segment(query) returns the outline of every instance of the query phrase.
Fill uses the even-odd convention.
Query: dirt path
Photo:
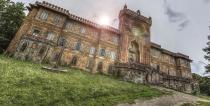
[[[116,106],[181,106],[181,104],[186,103],[196,103],[196,101],[206,101],[210,102],[209,100],[206,100],[201,98],[186,94],[174,91],[173,90],[174,94],[172,95],[164,96],[157,98],[156,98],[149,100],[144,100],[146,101],[141,100],[137,100],[136,99],[135,104],[120,104]],[[171,90],[169,90],[164,88],[155,87],[159,89],[164,89],[169,91],[173,91]]]

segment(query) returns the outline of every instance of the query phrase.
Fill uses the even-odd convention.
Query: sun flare
[[[108,16],[104,15],[105,16],[100,17],[99,24],[104,25],[109,25],[110,23],[110,18]]]

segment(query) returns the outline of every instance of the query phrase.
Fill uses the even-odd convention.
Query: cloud
[[[182,31],[185,27],[187,27],[190,22],[187,18],[187,17],[184,13],[176,11],[177,10],[172,9],[172,8],[168,2],[166,1],[168,0],[164,0],[165,11],[165,15],[166,14],[168,18],[171,23],[177,23],[178,25],[178,31]]]
[[[179,29],[177,30],[181,31],[186,27],[189,25],[190,21],[188,20],[186,20],[182,22],[178,25],[179,27]]]
[[[209,3],[210,1],[210,0],[203,0],[205,4],[206,3]]]
[[[181,20],[185,19],[186,16],[182,13],[180,12],[178,12],[172,9],[170,5],[167,1],[168,0],[164,0],[165,8],[165,13],[168,17],[170,22],[174,22],[183,21]]]

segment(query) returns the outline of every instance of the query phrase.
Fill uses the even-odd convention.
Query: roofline
[[[170,55],[177,58],[182,58],[192,62],[192,61],[189,56],[186,55],[178,52],[179,53],[175,53],[165,49],[161,47],[161,45],[151,42],[151,47],[152,47],[161,51],[162,53]]]
[[[117,29],[113,27],[109,26],[100,25],[96,23],[81,17],[75,15],[70,13],[69,10],[63,8],[52,4],[45,1],[42,2],[36,1],[35,4],[30,4],[30,7],[26,7],[30,10],[33,8],[30,8],[34,6],[36,7],[41,6],[46,8],[57,12],[62,14],[66,16],[70,19],[74,20],[87,25],[100,29],[106,30],[111,32],[113,33],[120,34],[120,31]]]
[[[132,16],[133,17],[146,23],[147,25],[148,23],[151,27],[152,23],[152,19],[153,18],[149,17],[148,18],[142,15],[141,14],[139,10],[136,12],[132,10],[128,9],[127,10],[127,6],[126,9],[124,6],[124,9],[120,10],[120,12],[119,17],[120,17],[125,14],[128,15]]]

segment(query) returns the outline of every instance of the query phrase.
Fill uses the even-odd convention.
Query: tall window
[[[47,35],[47,39],[49,40],[53,40],[55,34],[52,32],[48,32]]]
[[[38,55],[41,56],[44,54],[46,49],[47,49],[46,46],[42,46],[40,50],[39,51]]]
[[[53,60],[53,61],[57,61],[59,57],[59,53],[54,53]]]
[[[46,11],[42,11],[42,12],[39,18],[43,20],[47,20],[48,16],[48,12]]]
[[[72,28],[73,27],[73,23],[69,22],[67,24],[66,22],[65,29],[67,30]]]
[[[75,56],[72,58],[71,65],[76,66],[77,62],[77,57]]]
[[[55,15],[53,21],[54,23],[58,23],[62,20],[61,16],[57,15]]]
[[[58,45],[61,46],[63,46],[64,48],[66,41],[62,36],[59,40],[59,41]]]
[[[75,50],[80,51],[81,51],[82,45],[80,42],[77,42],[75,46]]]
[[[116,53],[112,51],[111,50],[110,55],[112,60],[115,60],[116,58]]]
[[[85,34],[86,33],[86,29],[83,27],[80,28],[80,33]]]
[[[99,55],[104,57],[106,54],[105,49],[101,48],[99,54]]]
[[[89,50],[90,55],[94,55],[95,51],[95,48],[94,47],[90,47],[90,52]]]
[[[40,34],[40,30],[36,29],[33,29],[32,34],[34,36],[38,36]]]
[[[24,52],[26,49],[28,45],[28,42],[24,42],[21,47],[20,50],[20,52]]]

